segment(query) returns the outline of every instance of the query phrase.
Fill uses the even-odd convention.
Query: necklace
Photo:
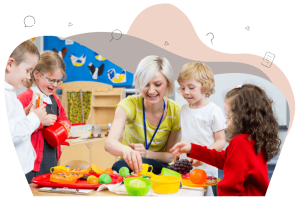
[[[146,127],[147,129],[146,125],[145,112],[144,101],[144,97],[143,99],[143,114],[144,124],[144,128],[145,140],[146,150],[148,150],[152,142],[152,141],[154,138],[163,118],[165,109],[165,102],[163,99],[164,107],[164,108],[162,116],[156,129],[153,135],[151,140],[150,141],[148,146],[147,143],[147,134],[146,129],[147,131]]]

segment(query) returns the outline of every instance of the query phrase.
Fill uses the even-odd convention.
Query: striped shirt
[[[131,143],[142,143],[146,149],[145,142],[144,128],[143,111],[143,102],[142,104],[143,99],[142,95],[132,95],[124,99],[117,105],[124,109],[127,115],[127,119],[125,127],[125,131],[123,139],[123,144],[128,146]],[[181,129],[179,125],[180,110],[181,108],[180,104],[172,100],[167,98],[168,104],[167,114],[165,118],[162,122],[149,148],[150,151],[165,151],[167,142],[169,135],[169,133]],[[148,145],[157,127],[151,126],[146,117],[147,139],[147,145]]]

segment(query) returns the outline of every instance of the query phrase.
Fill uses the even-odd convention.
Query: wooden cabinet
[[[94,88],[92,92],[91,107],[90,117],[88,119],[86,123],[89,124],[98,125],[102,125],[102,129],[107,129],[107,124],[113,121],[115,112],[116,105],[123,99],[124,99],[126,94],[125,92],[125,88],[110,88],[106,90]]]

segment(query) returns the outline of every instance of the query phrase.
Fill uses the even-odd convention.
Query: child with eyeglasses
[[[31,137],[31,141],[37,155],[34,165],[34,167],[32,171],[26,174],[26,176],[28,183],[31,183],[32,178],[42,174],[50,173],[50,168],[56,166],[59,159],[61,155],[61,150],[60,146],[56,147],[52,147],[44,138],[42,132],[45,127],[52,126],[56,121],[63,122],[70,129],[71,124],[67,117],[64,109],[60,101],[53,93],[56,88],[63,83],[62,79],[66,79],[66,70],[64,62],[60,56],[56,53],[51,51],[45,51],[41,56],[39,61],[35,69],[31,73],[31,79],[24,84],[28,89],[24,92],[17,96],[24,108],[28,106],[31,103],[33,95],[33,91],[41,94],[43,98],[43,102],[47,105],[46,108],[47,115],[44,121],[41,122],[39,128],[34,131]]]

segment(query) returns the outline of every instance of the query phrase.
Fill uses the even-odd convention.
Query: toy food
[[[33,90],[32,104],[37,108],[42,104],[43,104],[43,99],[41,94],[34,91]]]
[[[143,181],[139,179],[134,179],[130,181],[129,184],[129,185],[133,187],[137,187],[141,188],[146,187],[146,183]]]
[[[108,174],[113,174],[113,170],[110,168],[106,168],[108,169],[105,169],[103,173]]]
[[[195,170],[191,171],[190,175],[190,179],[192,183],[197,184],[202,184],[206,182],[207,176],[206,172],[204,170],[198,169],[193,169]]]
[[[86,182],[89,184],[100,184],[98,182],[98,178],[96,177],[92,177]]]
[[[101,184],[104,183],[110,183],[112,181],[111,177],[107,174],[103,174],[98,178],[98,182]]]
[[[217,178],[212,176],[208,176],[206,182],[208,184],[213,184],[217,183]]]
[[[91,178],[95,178],[98,179],[96,176],[92,175],[91,175],[87,177],[87,183],[89,183],[89,181]]]
[[[181,174],[186,174],[190,172],[193,168],[193,167],[189,161],[188,159],[180,159],[182,160],[178,160],[173,164],[167,167],[167,168],[177,172]]]
[[[57,183],[76,183],[78,178],[78,176],[76,175],[71,174],[66,171],[65,171],[61,169],[57,170],[54,170],[52,174],[51,173],[49,181]]]
[[[103,172],[103,170],[95,165],[96,164],[91,164],[91,165],[87,170],[88,173],[93,173],[102,174]]]
[[[122,177],[126,177],[129,173],[129,169],[126,167],[121,167],[123,168],[119,169],[119,173]]]

